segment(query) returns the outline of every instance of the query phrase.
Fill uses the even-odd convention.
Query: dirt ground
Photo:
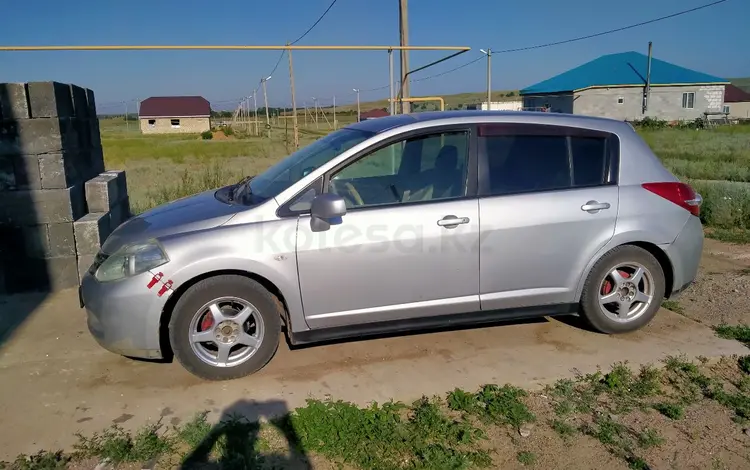
[[[724,323],[733,325],[745,323],[750,323],[750,298],[747,294],[747,290],[750,285],[750,247],[746,245],[734,245],[707,239],[697,280],[677,301],[683,312],[687,317],[708,325],[718,325]]]
[[[232,382],[208,383],[191,376],[177,365],[131,360],[104,351],[90,338],[74,290],[42,299],[30,295],[0,299],[0,311],[11,312],[41,302],[27,319],[0,344],[0,422],[9,424],[0,441],[0,461],[46,449],[69,448],[76,440],[74,432],[91,433],[115,424],[131,429],[158,421],[178,425],[204,409],[214,421],[231,409],[252,418],[278,416],[304,404],[307,397],[343,399],[362,405],[394,399],[408,401],[424,395],[443,395],[456,387],[472,391],[487,383],[510,384],[535,390],[528,403],[539,419],[528,438],[506,429],[497,429],[488,445],[497,468],[522,468],[516,452],[527,449],[536,456],[535,468],[627,468],[627,463],[616,457],[592,437],[578,436],[574,445],[561,439],[549,426],[550,404],[540,388],[559,379],[606,369],[615,362],[626,361],[635,366],[659,361],[670,355],[713,358],[749,353],[739,342],[720,339],[706,325],[742,323],[750,313],[750,299],[744,293],[749,279],[750,249],[707,240],[698,282],[678,299],[683,315],[663,309],[649,327],[633,334],[617,336],[600,335],[583,329],[575,317],[504,324],[490,327],[428,333],[325,345],[292,350],[283,343],[273,361],[257,375]],[[750,440],[726,408],[710,403],[689,409],[685,420],[673,423],[651,410],[622,417],[657,427],[670,443],[648,452],[650,468],[750,468],[747,446]]]

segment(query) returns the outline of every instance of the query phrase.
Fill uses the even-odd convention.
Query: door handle
[[[610,204],[606,202],[600,202],[592,200],[581,206],[581,210],[592,213],[596,213],[602,210],[610,208]]]
[[[453,215],[448,215],[437,221],[437,225],[448,228],[454,228],[461,224],[465,224],[469,223],[469,217],[457,217]]]

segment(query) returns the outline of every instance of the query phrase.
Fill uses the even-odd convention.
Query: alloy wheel
[[[235,367],[245,362],[255,354],[263,341],[264,331],[264,325],[262,317],[257,309],[247,301],[236,297],[221,297],[208,302],[193,315],[188,333],[190,346],[194,354],[204,362],[215,367]]]
[[[622,323],[631,322],[638,318],[648,310],[652,303],[655,291],[655,284],[653,276],[650,271],[641,264],[634,263],[623,263],[616,266],[606,274],[601,284],[599,292],[599,303],[602,313],[611,320]]]

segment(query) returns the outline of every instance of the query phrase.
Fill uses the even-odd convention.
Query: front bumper
[[[107,350],[124,356],[153,359],[163,358],[160,341],[160,317],[171,290],[165,295],[157,296],[163,284],[159,282],[149,290],[148,285],[154,274],[147,272],[131,278],[112,282],[100,283],[89,272],[83,277],[79,291],[80,301],[87,314],[88,329],[97,342]]]

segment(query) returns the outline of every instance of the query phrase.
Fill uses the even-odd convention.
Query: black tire
[[[665,278],[663,270],[657,259],[648,251],[634,245],[624,245],[615,248],[603,256],[594,266],[586,279],[582,293],[580,304],[582,316],[593,329],[606,334],[615,334],[631,332],[640,329],[651,321],[660,307],[665,294]],[[654,283],[654,292],[651,305],[638,317],[628,322],[617,322],[607,317],[601,310],[599,303],[599,296],[606,274],[619,265],[631,262],[639,263],[649,271]]]
[[[193,374],[203,379],[215,381],[235,379],[255,373],[266,365],[275,354],[279,344],[279,337],[281,330],[281,318],[283,307],[277,298],[256,281],[242,276],[232,275],[223,275],[205,279],[190,287],[180,298],[176,304],[169,325],[169,339],[175,356],[183,367]],[[263,338],[256,352],[243,363],[232,367],[219,367],[208,364],[195,354],[188,339],[191,321],[201,307],[210,301],[225,296],[233,296],[246,301],[255,306],[262,318],[264,329]]]

